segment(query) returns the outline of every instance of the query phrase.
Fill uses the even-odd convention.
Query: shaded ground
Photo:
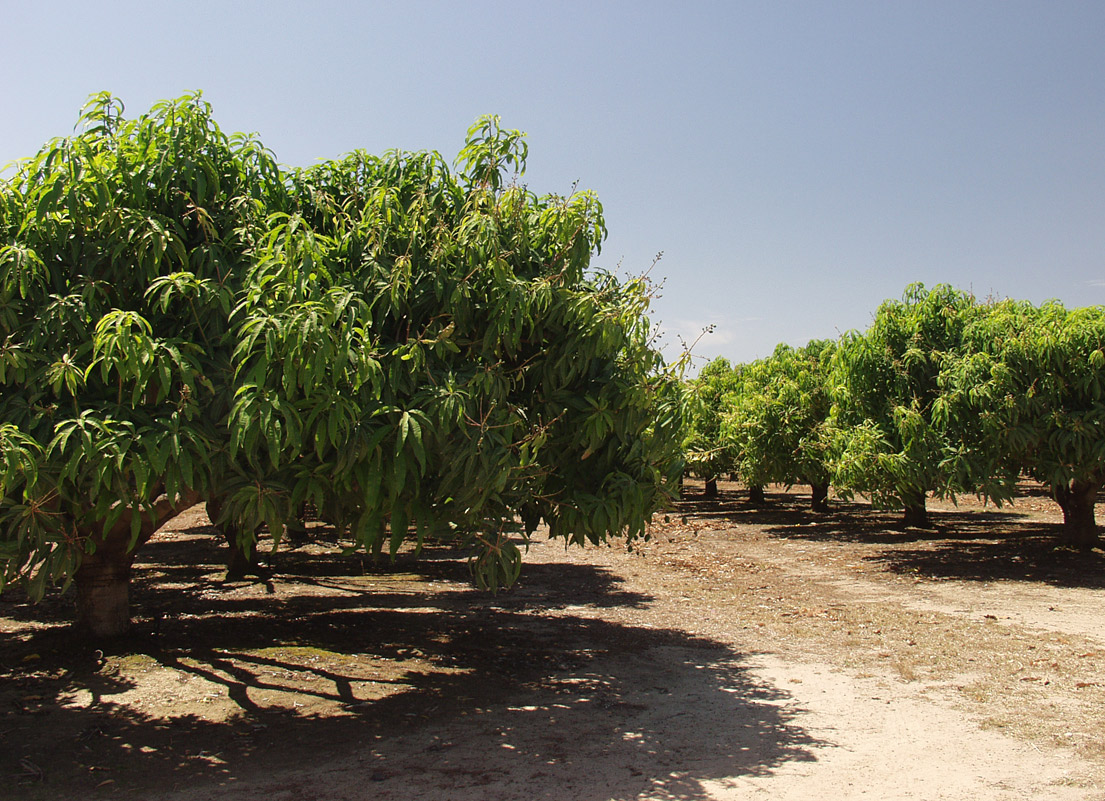
[[[807,512],[808,494],[773,492],[765,509],[749,507],[736,486],[723,484],[718,502],[687,501],[630,554],[621,546],[569,551],[554,543],[534,543],[517,588],[493,598],[470,588],[463,555],[443,548],[391,564],[337,555],[325,541],[278,553],[269,581],[223,583],[222,552],[199,508],[184,515],[143,550],[134,591],[135,636],[112,645],[74,642],[62,622],[72,613],[64,596],[30,608],[12,593],[0,599],[0,768],[12,798],[279,799],[326,798],[574,799],[885,798],[1101,798],[1105,766],[1105,554],[1068,551],[1055,545],[1056,513],[1045,498],[1030,495],[1004,510],[934,504],[934,530],[901,529],[896,516],[841,502],[828,517]]]

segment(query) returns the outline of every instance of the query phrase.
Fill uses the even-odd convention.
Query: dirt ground
[[[1002,509],[932,502],[933,529],[902,529],[896,515],[837,501],[830,515],[812,515],[804,489],[770,491],[766,508],[752,508],[736,485],[723,485],[717,502],[691,498],[654,526],[652,539],[628,553],[623,544],[567,551],[558,543],[534,541],[517,587],[493,597],[471,588],[463,554],[441,547],[392,563],[340,555],[317,528],[313,544],[278,551],[269,580],[223,582],[222,550],[200,508],[185,513],[143,549],[132,590],[136,633],[118,643],[77,642],[64,624],[72,612],[68,597],[51,597],[34,608],[10,591],[0,598],[0,797],[18,799],[107,798],[262,801],[313,799],[582,799],[1105,799],[1105,553],[1079,553],[1056,545],[1057,509],[1035,492]]]

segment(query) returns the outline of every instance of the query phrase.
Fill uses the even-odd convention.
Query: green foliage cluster
[[[957,474],[949,470],[949,454],[958,435],[956,422],[940,416],[941,372],[962,354],[963,330],[980,308],[972,296],[944,284],[929,291],[919,284],[909,287],[900,301],[884,301],[870,327],[864,334],[852,333],[842,339],[832,366],[834,484],[841,489],[869,494],[878,506],[904,506],[909,514],[922,523],[925,494],[935,491],[944,494],[975,489],[955,481]]]
[[[223,135],[198,94],[161,104],[135,120],[124,119],[119,101],[101,94],[86,107],[79,134],[50,142],[0,187],[0,582],[24,579],[38,596],[49,582],[78,579],[108,554],[124,562],[170,515],[198,500],[214,500],[249,548],[259,526],[278,535],[308,501],[348,531],[351,547],[395,553],[406,540],[459,539],[476,547],[475,577],[492,590],[513,580],[521,564],[516,535],[547,521],[551,535],[575,543],[642,534],[650,513],[664,503],[681,464],[682,389],[651,345],[644,280],[621,281],[589,266],[605,234],[601,205],[592,193],[538,196],[516,182],[528,155],[523,135],[484,117],[473,126],[453,172],[437,153],[353,154],[306,169],[287,171],[254,137]]]
[[[770,357],[746,365],[722,426],[722,438],[735,458],[737,474],[750,486],[761,486],[772,483],[805,483],[814,487],[816,504],[820,509],[827,494],[830,477],[827,455],[827,424],[831,403],[826,376],[835,347],[833,342],[816,340],[797,350],[781,343]]]
[[[687,382],[687,420],[683,444],[687,469],[698,477],[709,480],[736,470],[736,455],[731,445],[722,435],[723,416],[731,398],[740,384],[741,367],[733,368],[725,358],[718,358],[703,367],[697,377]]]
[[[974,457],[978,485],[984,494],[1000,499],[1009,496],[1013,479],[1021,472],[1050,487],[1055,500],[1060,504],[1072,541],[1085,546],[1098,542],[1093,510],[1097,495],[1105,484],[1105,307],[1090,307],[1068,310],[1056,301],[1037,306],[1007,299],[993,304],[965,331],[963,356],[943,377],[949,419],[963,418],[965,435],[961,448]]]
[[[831,482],[839,494],[864,493],[878,506],[905,508],[907,523],[924,525],[926,496],[973,492],[1000,503],[1011,498],[1019,475],[1027,475],[1047,485],[1063,509],[1067,537],[1078,545],[1094,545],[1098,536],[1092,507],[1105,479],[1105,308],[1067,309],[1053,301],[1040,306],[1009,300],[981,303],[969,294],[943,284],[931,290],[912,284],[901,299],[883,303],[868,331],[848,333],[836,343],[813,342],[798,351],[781,345],[771,357],[745,366],[711,365],[710,378],[687,386],[705,412],[696,412],[702,420],[721,420],[713,447],[751,487],[769,482],[812,484]],[[725,374],[725,389],[718,392],[716,373]]]

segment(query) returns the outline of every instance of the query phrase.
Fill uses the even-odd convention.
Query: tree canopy
[[[813,507],[824,511],[831,477],[828,450],[830,438],[827,424],[831,403],[828,388],[828,372],[835,345],[830,341],[816,340],[797,350],[781,343],[771,356],[751,363],[741,371],[738,389],[730,395],[722,425],[722,440],[735,456],[736,471],[745,483],[752,485],[808,483],[813,489]]]
[[[1039,306],[1007,299],[990,305],[982,316],[964,332],[964,357],[945,376],[947,403],[953,414],[973,421],[966,431],[973,434],[965,444],[974,462],[987,467],[979,471],[989,479],[981,487],[984,494],[1001,499],[1009,496],[1016,476],[1022,472],[1048,486],[1063,511],[1066,536],[1074,545],[1089,546],[1099,542],[1094,515],[1095,499],[1105,483],[1105,308],[1095,307],[1068,310],[1055,301]]]
[[[77,580],[83,626],[110,634],[126,627],[126,580],[136,550],[176,511],[199,500],[214,500],[249,548],[262,524],[277,538],[305,501],[348,530],[351,546],[394,553],[406,542],[448,537],[473,544],[476,580],[493,589],[513,581],[520,566],[517,535],[547,521],[551,535],[576,543],[620,534],[640,536],[680,470],[681,388],[651,345],[644,280],[621,281],[590,266],[605,234],[601,205],[591,192],[538,196],[517,182],[528,155],[523,135],[484,117],[472,127],[454,173],[436,152],[356,153],[306,169],[285,170],[255,137],[223,134],[198,94],[160,104],[134,120],[125,119],[119,101],[100,94],[85,109],[78,134],[50,142],[0,187],[0,551],[4,582],[23,580],[39,596],[50,582]]]
[[[711,487],[716,487],[716,479],[724,473],[735,469],[736,454],[722,436],[722,420],[733,394],[739,388],[741,366],[732,367],[727,359],[717,358],[703,367],[697,377],[687,382],[686,387],[687,424],[684,435],[683,447],[687,466],[693,473],[707,481],[708,493]]]
[[[940,416],[940,371],[961,353],[964,327],[976,316],[978,307],[972,296],[945,284],[929,290],[917,283],[908,287],[901,300],[883,302],[867,332],[844,335],[833,359],[834,486],[840,490],[868,493],[877,505],[905,507],[907,523],[925,524],[925,494],[934,491],[943,493],[974,488],[956,483],[961,474],[949,470],[949,456],[955,448],[944,417]]]

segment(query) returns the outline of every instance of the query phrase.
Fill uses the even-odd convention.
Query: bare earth
[[[199,508],[187,512],[143,550],[133,592],[137,632],[122,643],[75,641],[65,626],[71,601],[57,596],[31,608],[14,591],[0,597],[0,797],[18,799],[139,799],[271,801],[310,799],[582,799],[1105,799],[1105,553],[1080,553],[1055,546],[1057,509],[1034,493],[1001,510],[932,502],[934,530],[901,529],[893,515],[839,502],[830,516],[809,514],[803,488],[769,493],[767,508],[752,509],[736,486],[723,484],[719,503],[692,498],[654,527],[653,539],[628,554],[622,545],[566,551],[560,543],[534,542],[518,586],[493,598],[470,587],[463,555],[441,547],[392,564],[337,553],[320,527],[313,544],[279,550],[268,581],[222,582],[221,550]]]

